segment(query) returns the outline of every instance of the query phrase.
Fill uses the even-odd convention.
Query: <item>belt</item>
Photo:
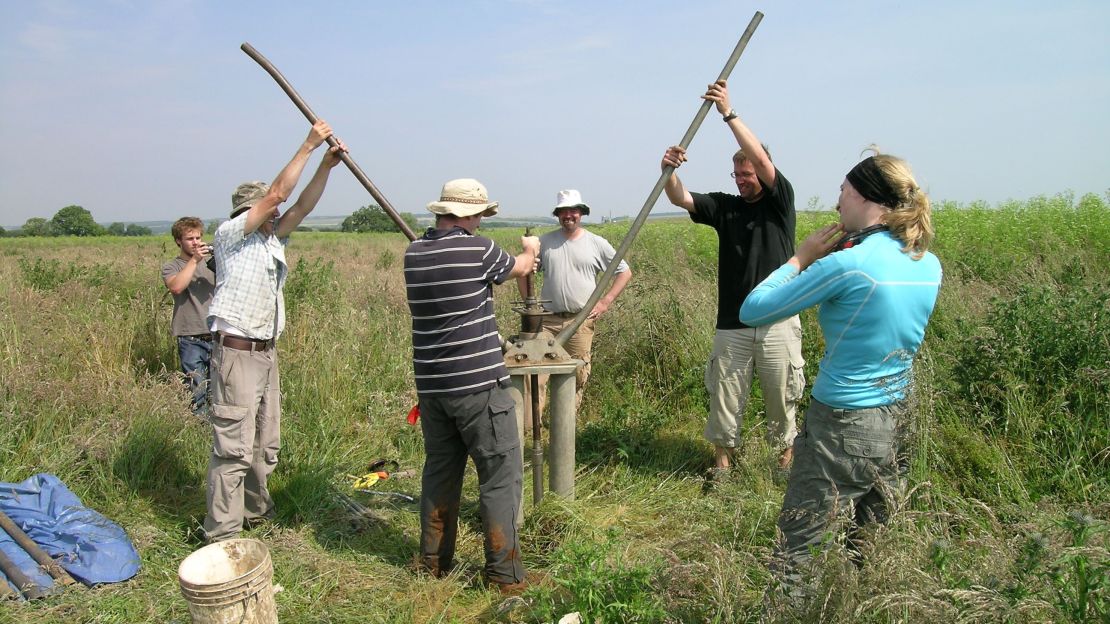
[[[187,338],[209,342],[213,340],[213,335],[210,333],[206,334],[202,334],[188,335],[179,336],[183,338]]]
[[[577,316],[578,312],[556,312],[551,314],[561,318],[573,318]]]
[[[254,352],[255,351],[266,351],[273,347],[273,339],[259,340],[239,337],[217,332],[212,337],[213,341],[218,343],[225,347],[234,349]]]

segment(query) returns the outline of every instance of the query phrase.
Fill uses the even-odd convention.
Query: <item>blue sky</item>
[[[796,2],[486,0],[471,2],[167,2],[57,0],[0,4],[0,192],[0,223],[9,227],[73,204],[83,205],[101,222],[224,216],[234,187],[243,180],[273,178],[307,132],[307,123],[268,75],[238,48],[246,40],[269,58],[350,146],[352,156],[398,210],[421,213],[446,179],[472,176],[484,182],[506,216],[549,213],[559,189],[578,188],[598,216],[637,213],[655,182],[663,149],[678,142],[700,104],[698,97],[717,74],[756,9],[766,14],[730,81],[733,105],[770,148],[780,171],[793,182],[800,207],[833,205],[842,177],[871,142],[908,160],[934,200],[997,202],[1065,192],[1104,194],[1110,187],[1110,47],[1106,43],[1110,4],[1104,1],[899,3],[886,1]],[[712,112],[696,137],[681,175],[691,190],[734,190],[728,175],[734,140]],[[346,215],[373,198],[340,166],[316,213]],[[663,197],[655,211],[673,210]]]

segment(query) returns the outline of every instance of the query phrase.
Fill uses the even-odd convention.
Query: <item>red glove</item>
[[[419,404],[415,404],[408,413],[406,419],[409,424],[415,426],[420,416]]]

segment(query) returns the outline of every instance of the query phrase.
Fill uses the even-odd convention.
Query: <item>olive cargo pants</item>
[[[905,462],[901,461],[901,447],[905,434],[905,406],[901,403],[873,408],[854,410],[834,409],[814,399],[808,408],[802,431],[794,441],[794,460],[778,522],[782,537],[772,562],[772,571],[788,594],[804,595],[803,576],[814,550],[825,546],[832,531],[845,526],[848,530],[849,547],[855,546],[858,528],[870,523],[885,523],[902,494]]]

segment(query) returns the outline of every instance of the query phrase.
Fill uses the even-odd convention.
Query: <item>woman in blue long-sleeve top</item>
[[[815,306],[826,345],[802,432],[794,442],[795,457],[778,522],[784,538],[776,550],[775,572],[788,594],[796,598],[806,594],[802,580],[814,547],[822,546],[830,529],[846,522],[850,547],[857,552],[858,529],[869,522],[885,522],[903,487],[905,461],[898,443],[906,423],[913,360],[922,340],[942,280],[938,258],[926,251],[933,236],[929,202],[903,159],[877,153],[859,163],[845,176],[839,199],[840,222],[820,229],[800,244],[795,255],[754,289],[740,308],[740,321],[751,326],[765,325]]]

